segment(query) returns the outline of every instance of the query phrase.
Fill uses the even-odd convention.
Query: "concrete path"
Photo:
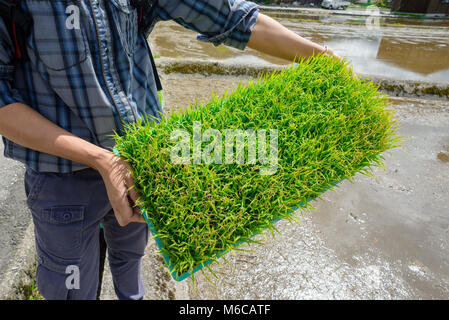
[[[23,182],[24,166],[17,162],[0,156],[0,224],[1,228],[0,237],[0,299],[9,298],[16,298],[16,293],[17,285],[21,282],[27,281],[27,273],[34,261],[34,238],[33,229],[31,223],[31,215],[27,209]],[[0,145],[0,152],[3,156],[3,144]]]

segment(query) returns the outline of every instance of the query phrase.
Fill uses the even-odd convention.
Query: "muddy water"
[[[398,79],[441,82],[449,82],[449,22],[445,21],[407,20],[394,20],[382,19],[378,28],[368,29],[363,19],[342,16],[316,17],[307,16],[307,18],[293,19],[280,18],[278,21],[298,34],[312,41],[332,47],[336,52],[352,61],[355,72]],[[164,57],[210,59],[215,59],[254,63],[288,64],[288,61],[267,56],[249,48],[243,51],[223,46],[215,47],[211,44],[196,41],[196,33],[185,29],[173,22],[159,22],[150,37],[156,54]]]

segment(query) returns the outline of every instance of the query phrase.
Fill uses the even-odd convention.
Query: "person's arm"
[[[307,58],[321,53],[325,53],[339,58],[339,56],[330,49],[325,47],[303,38],[285,27],[273,19],[259,12],[257,20],[248,43],[248,47],[267,54],[291,61],[294,61],[296,57],[300,57]]]
[[[177,0],[158,0],[156,7],[156,11],[159,20],[172,20],[189,29],[199,33],[198,40],[212,42],[215,46],[222,44],[244,50],[247,46],[264,53],[294,62],[295,57],[301,57],[305,58],[322,53],[326,53],[339,58],[332,50],[303,38],[271,18],[259,12],[257,5],[251,1],[237,0],[232,1],[226,0],[212,0],[199,6],[192,2],[181,2]]]
[[[132,222],[145,222],[137,208],[132,208],[128,200],[128,195],[134,203],[138,196],[134,189],[128,190],[134,183],[130,173],[131,167],[124,161],[109,151],[99,147],[72,134],[57,126],[28,106],[22,103],[13,103],[0,108],[0,134],[13,142],[34,150],[50,154],[90,166],[98,171],[103,178],[112,207],[119,224],[124,226]]]
[[[9,36],[6,25],[0,16],[0,135],[18,144],[31,149],[63,158],[87,165],[99,171],[105,183],[109,198],[119,224],[123,226],[135,221],[143,223],[143,218],[135,207],[134,210],[128,200],[128,195],[134,203],[137,198],[137,194],[133,188],[128,193],[128,187],[133,187],[134,184],[130,174],[130,166],[111,152],[88,142],[62,129],[25,104],[20,92],[14,88],[13,82],[15,67],[13,62],[14,58],[13,50],[14,44]]]

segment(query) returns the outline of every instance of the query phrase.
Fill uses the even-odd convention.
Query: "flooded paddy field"
[[[351,61],[356,72],[370,75],[396,79],[439,82],[449,82],[449,20],[399,19],[384,18],[379,21],[379,26],[366,27],[366,17],[338,16],[333,15],[323,16],[304,15],[299,18],[276,18],[280,23],[307,39],[331,47],[339,54],[346,57]],[[197,41],[195,32],[186,29],[173,22],[159,22],[150,36],[153,52],[156,56],[184,59],[215,59],[232,62],[253,63],[260,63],[285,65],[290,63],[282,59],[271,57],[248,48],[244,51],[224,46],[215,47],[210,44]]]

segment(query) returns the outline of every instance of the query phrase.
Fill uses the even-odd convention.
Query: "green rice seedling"
[[[279,219],[298,220],[293,209],[311,209],[309,202],[344,179],[349,179],[359,172],[369,174],[370,167],[383,165],[382,153],[398,145],[395,122],[387,101],[375,85],[354,75],[344,61],[337,61],[324,55],[313,59],[301,61],[282,71],[262,76],[246,85],[239,84],[236,90],[219,97],[214,97],[207,103],[192,105],[186,110],[171,113],[157,122],[147,118],[143,123],[126,125],[123,136],[115,135],[117,153],[132,166],[136,189],[140,195],[138,202],[175,279],[180,280],[214,261],[240,244],[254,242],[253,236],[267,231],[278,232],[274,225]],[[227,139],[229,133],[234,133],[235,140]]]

